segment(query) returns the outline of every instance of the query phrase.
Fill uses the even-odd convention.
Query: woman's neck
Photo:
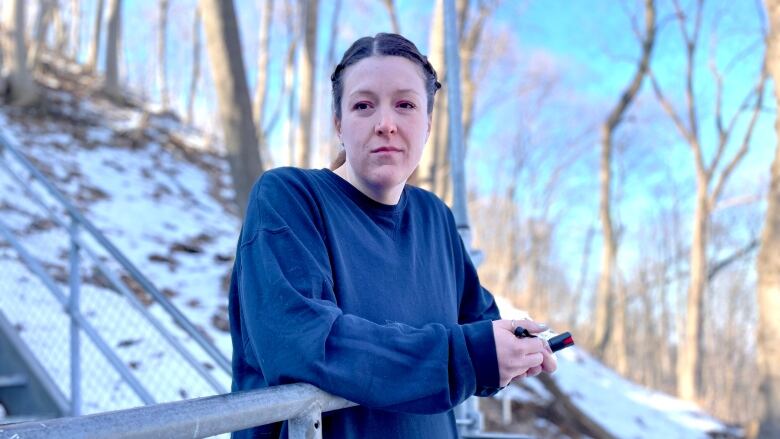
[[[359,178],[352,172],[347,163],[345,163],[333,171],[337,175],[349,183],[363,194],[377,202],[387,205],[396,205],[399,201],[404,188],[404,184],[389,188],[377,188],[366,184],[363,180]]]

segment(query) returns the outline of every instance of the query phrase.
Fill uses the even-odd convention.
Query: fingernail
[[[542,330],[546,330],[550,328],[549,327],[546,323],[537,323]]]

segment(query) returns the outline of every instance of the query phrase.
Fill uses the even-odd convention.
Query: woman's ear
[[[427,130],[425,140],[426,144],[429,138],[432,126],[432,113],[429,113],[427,119],[428,124],[427,126]]]
[[[339,117],[334,116],[333,123],[334,121],[334,126],[336,130],[337,135],[341,138],[341,122]]]

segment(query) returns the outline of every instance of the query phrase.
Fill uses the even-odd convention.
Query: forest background
[[[779,355],[780,265],[775,249],[778,241],[778,169],[775,125],[777,104],[774,81],[780,9],[776,0],[541,1],[457,0],[463,135],[473,244],[486,255],[479,272],[486,287],[555,327],[576,333],[579,342],[613,368],[636,382],[692,400],[725,421],[756,427],[762,415],[778,424],[778,367]],[[444,64],[443,1],[379,0],[198,1],[3,0],[2,84],[10,104],[34,106],[40,96],[32,75],[43,47],[52,48],[102,75],[104,92],[118,100],[132,97],[158,103],[157,111],[175,113],[225,146],[236,191],[236,214],[242,211],[250,185],[263,170],[278,166],[325,167],[339,148],[333,131],[329,77],[341,54],[355,38],[383,31],[400,32],[417,43],[439,72],[444,87],[437,99],[432,136],[413,182],[452,200],[447,129],[447,72]]]

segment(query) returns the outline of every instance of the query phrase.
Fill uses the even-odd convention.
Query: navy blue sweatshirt
[[[280,168],[266,172],[253,188],[238,246],[229,295],[230,326],[233,345],[233,392],[304,381],[361,405],[323,414],[323,438],[452,438],[457,436],[452,408],[473,394],[486,396],[497,391],[499,377],[491,321],[500,317],[492,295],[480,286],[477,274],[459,236],[450,210],[433,193],[406,185],[398,204],[390,207],[370,199],[330,170],[307,170]],[[233,433],[234,438],[286,436],[286,426],[281,423]]]

